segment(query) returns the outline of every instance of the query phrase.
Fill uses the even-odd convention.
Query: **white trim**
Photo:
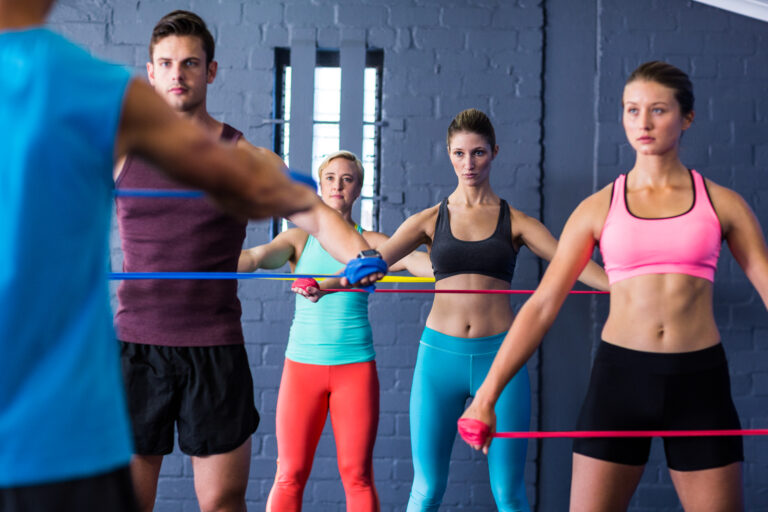
[[[768,22],[768,0],[696,0],[694,1],[727,10],[732,12]]]

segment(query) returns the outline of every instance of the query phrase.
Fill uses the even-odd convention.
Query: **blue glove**
[[[343,274],[351,284],[357,283],[365,277],[371,274],[380,272],[385,273],[388,267],[385,261],[379,256],[360,256],[350,261],[344,269]],[[375,291],[375,286],[372,284],[362,288],[367,292],[371,293]]]

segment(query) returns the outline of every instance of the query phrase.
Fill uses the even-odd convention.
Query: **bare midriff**
[[[664,353],[690,352],[707,348],[720,343],[720,336],[714,318],[712,307],[712,283],[706,279],[680,274],[650,274],[633,277],[613,284],[610,290],[610,312],[602,332],[602,337],[606,342],[633,350]]]
[[[509,295],[501,294],[455,294],[435,294],[432,307],[426,322],[427,327],[447,335],[466,338],[475,338],[496,335],[508,330],[514,317]],[[459,274],[439,280],[435,285],[435,290],[510,290],[509,282],[480,274]]]

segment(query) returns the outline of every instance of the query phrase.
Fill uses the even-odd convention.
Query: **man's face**
[[[178,112],[193,113],[201,108],[205,108],[207,85],[213,82],[216,74],[217,64],[215,60],[206,66],[206,55],[199,37],[191,36],[181,36],[171,35],[156,42],[152,57],[152,62],[147,63],[147,69],[149,80],[156,91],[166,100],[168,104]]]

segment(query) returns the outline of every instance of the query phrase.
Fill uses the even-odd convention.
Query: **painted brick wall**
[[[455,113],[470,106],[486,110],[494,120],[501,151],[494,167],[493,184],[501,195],[529,214],[542,217],[555,234],[585,188],[604,185],[633,162],[620,125],[620,94],[625,76],[641,61],[662,57],[690,72],[697,92],[697,120],[683,140],[685,163],[745,196],[764,226],[768,225],[768,140],[766,128],[768,113],[768,24],[691,2],[641,1],[369,0],[345,1],[307,0],[184,0],[68,0],[60,2],[51,19],[52,26],[104,57],[136,67],[143,74],[148,36],[155,21],[171,9],[193,9],[209,22],[216,38],[220,73],[208,96],[210,113],[242,129],[252,143],[270,147],[273,127],[263,121],[272,116],[274,46],[289,46],[292,31],[310,29],[321,46],[337,47],[344,31],[364,31],[368,46],[384,49],[384,119],[389,121],[382,138],[382,230],[390,234],[405,217],[439,201],[456,183],[444,150],[444,131]],[[382,410],[375,456],[375,472],[383,510],[403,510],[412,476],[409,445],[408,398],[418,337],[429,310],[427,298],[373,296],[370,308],[378,356]],[[248,509],[261,511],[275,472],[274,409],[293,301],[284,283],[247,281],[240,284],[244,327],[262,423],[254,437]],[[732,367],[733,390],[744,427],[766,427],[768,404],[768,317],[758,297],[725,248],[715,287],[715,310]],[[576,419],[563,414],[582,398],[575,392],[588,375],[588,363],[563,374],[554,349],[550,358],[531,360],[535,428],[569,428]],[[527,476],[530,498],[547,510],[565,510],[570,472],[549,450],[568,453],[569,443],[531,444]],[[444,510],[494,510],[483,457],[456,443]],[[325,429],[305,496],[306,511],[345,510],[330,428]],[[589,347],[583,339],[597,341],[607,302],[598,300],[561,317],[547,343],[553,347],[576,346],[581,360],[588,360]],[[157,511],[197,511],[189,460],[176,454],[167,457],[161,474]],[[680,510],[656,441],[651,461],[632,505],[632,511]],[[745,486],[749,510],[768,510],[768,445],[760,438],[746,440]],[[525,250],[521,255],[515,286],[528,289],[537,282],[541,265]],[[587,316],[579,344],[557,337],[568,330],[568,319]],[[550,128],[555,125],[582,131],[590,150],[571,153],[574,138]],[[268,240],[267,223],[250,224],[247,243],[252,246]],[[583,93],[574,99],[582,109],[555,102],[552,91],[567,99],[569,79]],[[583,47],[569,47],[562,33],[577,30]],[[559,174],[557,154],[571,164]],[[536,492],[536,483],[545,476],[548,485]],[[113,263],[119,269],[120,255],[115,244]]]

